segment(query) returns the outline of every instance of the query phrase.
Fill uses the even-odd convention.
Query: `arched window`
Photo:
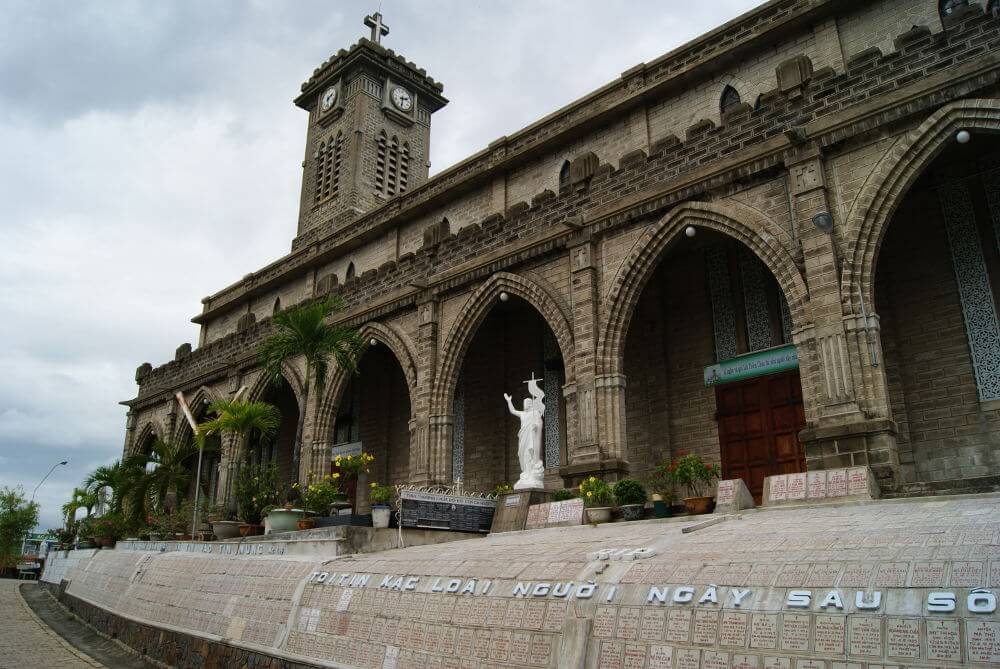
[[[739,92],[734,87],[727,85],[723,90],[720,101],[720,110],[722,114],[725,114],[728,110],[741,103],[741,98]]]
[[[562,189],[569,185],[570,175],[570,161],[564,161],[560,170],[559,177],[559,188]]]
[[[968,0],[940,0],[939,5],[939,13],[942,18],[948,16],[965,7],[968,6]]]
[[[279,313],[281,310],[281,302],[280,297],[276,297],[272,310],[272,315]]]
[[[316,178],[314,199],[316,203],[337,196],[339,189],[339,180],[343,156],[344,137],[342,132],[338,130],[337,137],[321,142],[315,155],[316,161]]]
[[[355,278],[355,267],[353,262],[350,262],[347,268],[345,282]]]
[[[377,140],[375,187],[376,191],[390,197],[407,191],[410,150],[407,142],[400,143],[397,136],[388,137],[383,130]]]

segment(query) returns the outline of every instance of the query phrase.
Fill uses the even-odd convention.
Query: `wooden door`
[[[716,386],[716,401],[721,453],[723,479],[743,478],[758,504],[761,497],[764,478],[770,475],[805,471],[804,453],[797,434],[805,425],[800,379],[797,370],[736,383]]]

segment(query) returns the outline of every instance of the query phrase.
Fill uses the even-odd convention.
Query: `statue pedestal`
[[[540,489],[525,489],[499,496],[497,500],[497,507],[491,528],[491,533],[525,530],[530,505],[546,503],[552,501],[552,494]]]

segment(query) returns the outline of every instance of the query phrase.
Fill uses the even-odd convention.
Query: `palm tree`
[[[62,511],[64,515],[66,528],[70,530],[75,526],[76,522],[75,514],[79,509],[84,508],[87,512],[87,516],[90,516],[93,509],[97,504],[98,500],[96,494],[92,493],[85,488],[74,488],[70,500],[62,506]]]
[[[227,434],[243,437],[255,432],[259,435],[262,441],[268,441],[274,437],[281,423],[281,413],[276,406],[263,401],[247,402],[236,400],[218,400],[209,405],[208,411],[215,414],[214,418],[200,424],[197,432],[203,437]]]
[[[144,470],[144,485],[148,495],[158,505],[169,513],[176,509],[179,492],[187,487],[192,476],[190,461],[198,456],[199,448],[207,452],[216,449],[217,445],[214,440],[207,440],[197,434],[194,440],[180,444],[157,438],[153,443],[148,454],[139,454],[131,456],[125,461],[128,466],[137,466]]]
[[[326,381],[331,356],[339,368],[355,372],[358,354],[362,346],[362,342],[356,331],[327,321],[327,317],[343,308],[343,302],[335,295],[324,300],[296,307],[275,315],[272,320],[277,331],[261,343],[259,353],[265,372],[274,383],[279,383],[282,377],[282,367],[284,363],[299,356],[305,357],[306,367],[302,404],[299,413],[293,450],[293,470],[297,480],[304,422],[311,386],[315,383],[317,394],[321,395]]]

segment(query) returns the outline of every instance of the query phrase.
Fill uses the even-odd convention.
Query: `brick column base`
[[[887,419],[874,419],[838,425],[804,429],[799,435],[805,450],[807,468],[809,471],[859,466],[870,466],[883,490],[896,488],[900,466],[896,441],[896,423]]]

